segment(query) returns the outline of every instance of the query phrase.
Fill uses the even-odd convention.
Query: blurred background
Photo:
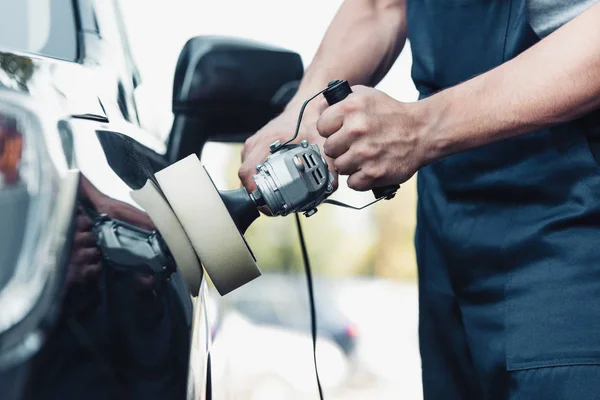
[[[379,203],[360,212],[324,205],[314,217],[302,219],[314,274],[320,339],[318,347],[319,370],[327,399],[421,399],[417,330],[416,264],[413,243],[416,202],[415,178],[403,185],[393,201]],[[212,356],[215,399],[310,399],[316,396],[307,290],[294,219],[263,217],[253,224],[246,236],[265,275],[224,298],[213,294],[210,309],[215,329]],[[161,139],[166,139],[172,122],[171,105],[172,77],[180,50],[189,38],[198,35],[222,35],[242,37],[290,49],[300,54],[306,68],[310,63],[326,30],[342,0],[283,1],[279,0],[174,0],[168,1],[125,0],[121,3],[134,55],[141,70],[143,83],[135,92],[144,127]],[[202,154],[202,161],[220,189],[239,188],[240,146],[209,143]],[[410,49],[406,47],[391,71],[378,88],[401,101],[414,101],[418,95],[410,79]],[[333,198],[360,206],[371,200],[373,195],[350,191],[343,180]]]

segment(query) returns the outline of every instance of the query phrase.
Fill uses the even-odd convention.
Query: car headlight
[[[68,163],[63,144],[68,133],[59,127],[57,119],[50,116],[26,96],[15,92],[0,91],[0,352],[0,368],[8,367],[32,356],[40,347],[43,334],[40,329],[51,313],[61,288],[66,266],[61,265],[68,234],[72,223],[79,178],[78,172]]]

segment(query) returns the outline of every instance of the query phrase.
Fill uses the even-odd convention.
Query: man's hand
[[[156,227],[148,215],[144,212],[131,205],[107,196],[96,199],[94,206],[99,213],[105,214],[112,219],[124,221],[143,229],[150,230],[156,230]]]
[[[264,161],[269,154],[269,145],[279,139],[283,144],[293,136],[297,123],[300,110],[300,105],[296,106],[292,105],[287,108],[281,115],[274,119],[246,141],[242,154],[242,165],[238,173],[242,183],[250,193],[257,188],[252,177],[256,172],[256,166]],[[307,140],[310,144],[317,144],[322,152],[325,139],[319,136],[316,127],[316,123],[323,105],[319,105],[319,101],[316,99],[306,107],[303,117],[298,137],[293,143],[298,143],[303,140]],[[337,180],[337,175],[332,167],[332,160],[326,157],[330,169],[334,174]],[[334,182],[335,187],[338,182]]]
[[[344,79],[350,82],[374,85],[379,82],[395,62],[405,43],[407,34],[406,13],[406,0],[376,0],[372,1],[345,1],[340,7],[329,27],[314,57],[305,72],[296,94],[284,112],[247,140],[242,156],[242,166],[239,172],[239,176],[244,186],[250,191],[257,189],[251,175],[256,174],[256,166],[268,156],[270,144],[277,140],[284,142],[291,138],[294,132],[302,102],[326,87],[328,82],[335,79]],[[306,139],[309,143],[317,144],[322,151],[324,139],[319,136],[315,126],[320,114],[319,102],[316,98],[307,106],[297,142]],[[324,155],[329,167],[335,178],[334,187],[337,188],[337,174],[333,169],[331,160]]]
[[[355,190],[364,191],[383,186],[404,183],[426,162],[426,153],[421,135],[421,122],[418,116],[416,103],[402,103],[375,89],[362,86],[353,86],[353,93],[343,101],[326,109],[318,120],[317,127],[319,134],[325,138],[324,151],[327,156],[334,159],[333,168],[342,175],[348,175],[348,186]]]

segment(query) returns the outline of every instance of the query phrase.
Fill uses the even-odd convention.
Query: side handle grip
[[[335,104],[343,100],[351,94],[352,92],[350,85],[346,80],[334,80],[329,83],[327,89],[322,93],[330,106]],[[374,189],[372,191],[376,199],[384,198],[388,200],[393,198],[400,187],[400,185],[391,185]]]

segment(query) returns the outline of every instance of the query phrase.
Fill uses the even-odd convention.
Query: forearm
[[[428,121],[423,128],[428,148],[428,162],[433,160],[499,140],[531,132],[572,120],[600,107],[600,16],[600,4],[590,8],[584,13],[516,58],[491,71],[423,100],[417,109],[428,115]]]
[[[406,40],[406,13],[405,0],[346,0],[340,8],[328,29],[312,62],[308,67],[297,94],[291,104],[300,103],[326,86],[328,82],[334,79],[347,79],[351,84],[376,85],[389,70],[402,49]]]
[[[246,141],[242,154],[243,163],[238,173],[245,187],[250,191],[257,188],[252,176],[256,173],[256,165],[262,162],[269,153],[269,145],[277,140],[282,142],[289,139],[296,124],[301,104],[325,88],[329,81],[336,79],[346,79],[352,84],[375,85],[388,71],[401,51],[406,40],[406,0],[345,0],[330,25],[313,60],[305,73],[297,93],[287,106],[286,110]],[[303,116],[296,141],[305,140],[322,147],[324,140],[317,132],[316,123],[325,105],[323,100],[311,102]],[[337,176],[331,159],[326,158],[331,171]]]

